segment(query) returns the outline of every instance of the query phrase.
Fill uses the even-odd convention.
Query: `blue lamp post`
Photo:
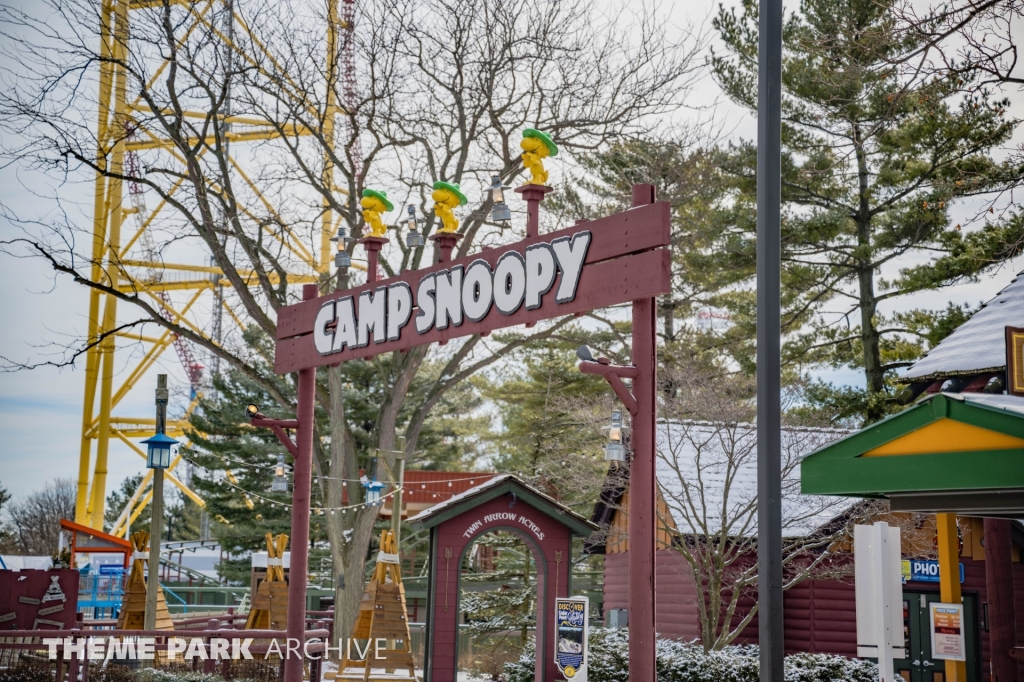
[[[147,459],[147,467],[156,470],[163,470],[170,467],[171,455],[171,450],[173,445],[178,444],[178,441],[166,435],[162,432],[159,432],[154,436],[142,442],[148,446]]]
[[[160,547],[164,509],[163,498],[164,470],[170,467],[172,446],[179,442],[165,434],[166,410],[169,396],[166,374],[160,374],[157,378],[156,401],[156,434],[143,442],[148,446],[147,459],[147,467],[153,470],[151,531],[146,586],[146,606],[144,618],[144,630],[155,630],[156,612],[158,597],[158,582]]]
[[[369,506],[375,506],[381,503],[381,493],[385,485],[385,484],[375,479],[368,479],[363,482],[363,486],[365,490],[365,494],[366,504]]]

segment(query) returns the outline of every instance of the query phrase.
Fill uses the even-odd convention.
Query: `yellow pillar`
[[[88,525],[90,521],[88,514],[88,490],[91,459],[92,438],[87,435],[93,425],[100,350],[97,344],[99,325],[100,291],[91,288],[89,295],[89,302],[86,363],[80,456],[75,522]],[[109,114],[109,103],[112,89],[113,71],[111,61],[110,26],[113,9],[111,0],[104,0],[101,10],[98,118],[97,131],[97,163],[100,168],[104,168],[107,149]],[[91,277],[93,281],[99,281],[102,273],[102,261],[105,251],[106,229],[108,214],[106,195],[107,190],[105,176],[98,170],[96,177],[94,204],[94,226],[92,250]]]
[[[91,527],[101,529],[104,525],[106,481],[114,373],[115,336],[110,332],[116,327],[117,297],[106,294],[100,333],[107,333],[100,345],[100,396],[97,453],[88,509]],[[114,112],[112,135],[117,141],[112,151],[110,167],[112,173],[119,174],[123,172],[125,128],[127,121],[126,112],[127,70],[124,65],[128,55],[128,0],[119,0],[116,7],[112,54],[115,65]],[[115,290],[118,286],[120,275],[118,259],[122,218],[123,182],[115,176],[108,181],[109,228],[106,264],[106,283]]]
[[[961,604],[962,600],[959,576],[959,542],[957,530],[957,518],[955,513],[937,513],[936,523],[938,546],[940,586],[940,598],[943,603],[954,604]],[[966,682],[966,662],[945,660],[945,682]]]

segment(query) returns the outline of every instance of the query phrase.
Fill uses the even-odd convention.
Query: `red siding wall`
[[[852,578],[841,580],[812,580],[801,583],[787,591],[784,598],[785,645],[787,652],[831,653],[852,657],[856,655],[856,625],[855,586]],[[656,622],[660,636],[688,641],[700,638],[693,574],[680,556],[671,550],[657,551],[656,579],[657,583]],[[605,609],[627,608],[628,552],[605,555]],[[964,594],[977,594],[979,614],[986,599],[984,563],[965,556],[960,558],[964,566],[965,578],[962,587]],[[1024,646],[1024,564],[1015,563],[1013,567],[1017,633],[1017,646]],[[982,682],[989,681],[989,638],[986,632],[980,631]],[[756,615],[735,642],[740,643],[756,643],[758,638]],[[937,585],[915,583],[908,587],[916,591],[938,591]],[[741,600],[739,611],[746,612],[753,603],[752,597]],[[1024,680],[1024,663],[1021,663],[1020,679]]]
[[[656,551],[656,582],[657,586],[656,625],[659,634],[663,637],[688,641],[700,639],[700,631],[695,589],[692,572],[679,554],[668,550]],[[605,554],[604,565],[604,609],[625,609],[628,605],[628,553]]]

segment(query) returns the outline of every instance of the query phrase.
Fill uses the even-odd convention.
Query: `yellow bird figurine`
[[[539,185],[546,185],[548,178],[548,174],[543,165],[544,158],[557,156],[558,148],[546,133],[531,128],[523,131],[523,138],[520,145],[524,152],[521,156],[525,167],[531,172],[531,178],[528,184]]]
[[[381,213],[393,210],[393,204],[387,199],[386,192],[370,189],[363,189],[360,204],[363,209],[362,215],[370,230],[369,236],[376,237],[384,237],[387,229],[381,219]]]
[[[453,210],[458,207],[468,203],[467,197],[461,192],[459,184],[440,181],[436,181],[433,185],[432,197],[435,202],[433,209],[434,213],[442,222],[442,226],[437,232],[442,233],[456,233],[460,222],[455,216]]]

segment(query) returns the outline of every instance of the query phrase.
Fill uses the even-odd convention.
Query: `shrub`
[[[758,648],[754,646],[731,646],[719,651],[705,652],[699,644],[658,638],[656,647],[657,682],[759,682]],[[873,682],[878,679],[876,665],[867,661],[826,654],[794,654],[785,658],[785,682]],[[588,678],[605,682],[628,682],[628,630],[596,628],[590,630],[590,644]],[[506,664],[502,682],[533,682],[535,647],[531,639],[517,661]]]

